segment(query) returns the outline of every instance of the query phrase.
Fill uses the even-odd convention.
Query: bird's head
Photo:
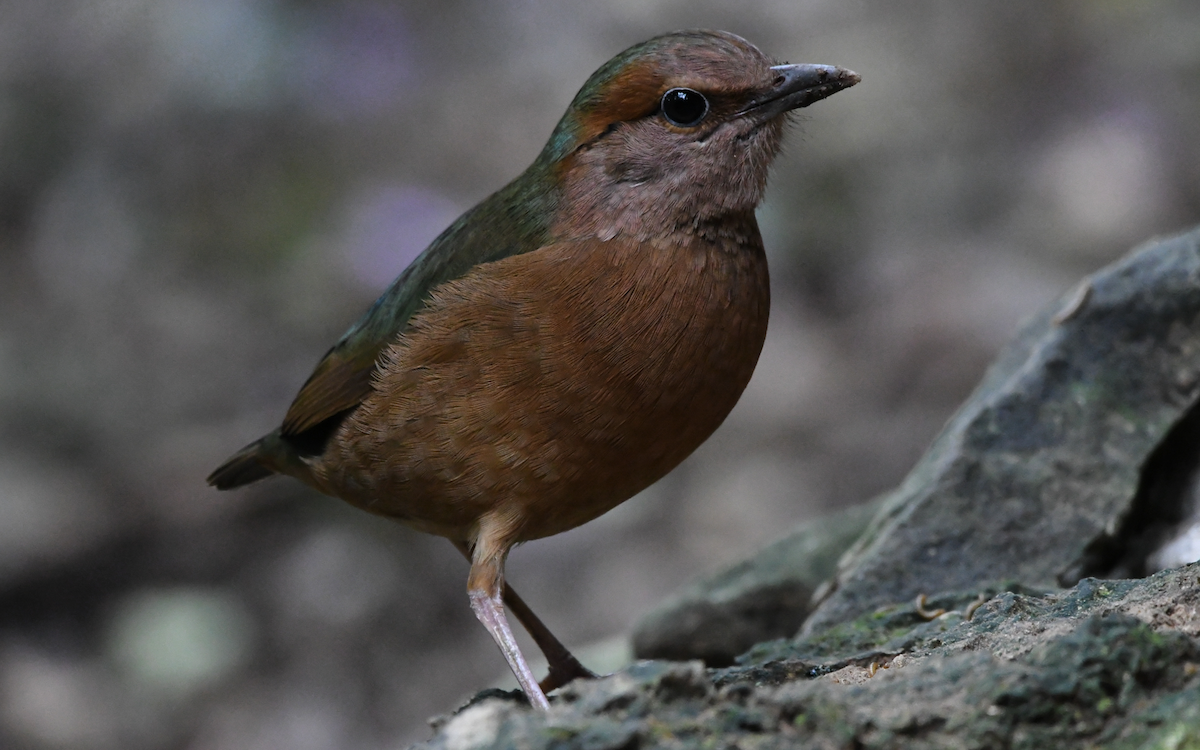
[[[687,31],[662,35],[635,46],[616,56],[594,73],[573,100],[538,160],[553,169],[569,208],[560,219],[559,234],[608,238],[625,233],[652,237],[671,227],[752,209],[762,199],[770,163],[778,152],[787,114],[859,82],[857,73],[825,65],[778,65],[745,39],[723,31]]]

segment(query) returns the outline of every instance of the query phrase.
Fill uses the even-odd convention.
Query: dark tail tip
[[[227,490],[246,485],[276,473],[260,461],[260,448],[263,441],[259,440],[247,446],[226,461],[207,477],[207,483],[219,490]]]

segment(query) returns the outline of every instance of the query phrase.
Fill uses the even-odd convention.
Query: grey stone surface
[[[929,621],[912,604],[891,607],[833,628],[818,636],[764,644],[737,667],[705,670],[700,662],[641,662],[601,680],[572,683],[554,695],[549,713],[534,712],[516,695],[491,690],[452,716],[439,719],[437,735],[422,747],[432,750],[467,750],[477,748],[588,748],[594,750],[647,747],[834,748],[987,748],[1196,747],[1200,742],[1200,563],[1139,579],[1118,581],[1085,580],[1071,590],[1042,595],[1012,592],[964,592],[939,598],[934,604],[957,607]],[[960,605],[987,598],[972,610]]]
[[[693,582],[643,617],[633,630],[634,655],[642,659],[702,660],[711,667],[733,665],[735,657],[759,642],[794,634],[811,610],[813,593],[836,572],[838,559],[863,532],[880,506],[877,500],[806,523],[753,556]]]
[[[1150,243],[1083,281],[1055,305],[1036,316],[1000,356],[970,400],[958,412],[844,560],[831,591],[805,624],[805,633],[815,633],[892,602],[908,600],[924,592],[961,590],[1010,581],[1036,586],[1070,585],[1085,575],[1106,573],[1128,549],[1129,520],[1137,499],[1140,515],[1168,513],[1177,496],[1138,497],[1143,467],[1171,429],[1185,417],[1200,393],[1200,230]],[[1175,483],[1142,482],[1170,494]]]

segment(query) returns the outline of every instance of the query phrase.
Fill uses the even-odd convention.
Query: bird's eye
[[[707,99],[700,93],[694,90],[686,88],[673,88],[663,95],[660,105],[663,115],[671,124],[681,127],[694,127],[708,114],[709,106]]]

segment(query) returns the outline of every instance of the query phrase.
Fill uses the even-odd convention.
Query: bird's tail
[[[280,472],[280,468],[289,463],[293,453],[282,439],[277,430],[248,445],[229,458],[207,477],[207,483],[219,490],[227,490],[246,485]]]

